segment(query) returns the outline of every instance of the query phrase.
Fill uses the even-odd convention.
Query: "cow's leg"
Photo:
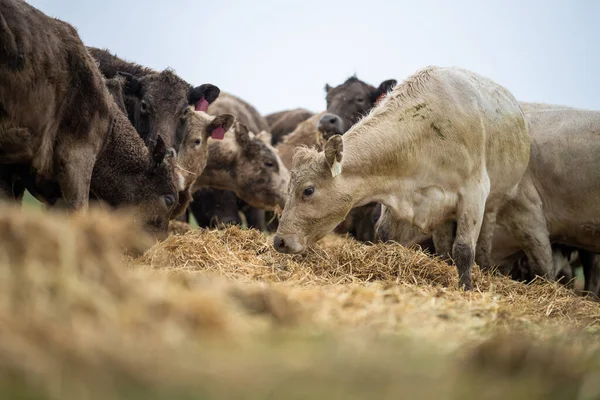
[[[59,145],[55,151],[55,162],[56,180],[60,188],[63,197],[57,202],[57,206],[70,210],[87,209],[88,205],[92,172],[96,159],[97,151],[92,144],[76,142],[72,142],[67,145]]]
[[[551,280],[555,279],[552,251],[547,224],[540,206],[528,207],[521,204],[517,207],[510,205],[503,210],[503,222],[514,237],[519,243],[521,247],[527,256],[529,264],[533,274],[544,276]]]
[[[457,214],[457,224],[456,237],[452,249],[452,254],[454,262],[457,266],[459,278],[459,287],[463,287],[466,290],[472,290],[471,271],[474,261],[476,246],[482,223],[484,216],[485,204],[487,196],[486,192],[479,191],[479,194],[476,190],[471,192],[469,197],[465,196],[459,206]]]
[[[0,170],[0,200],[5,201],[10,201],[14,200],[12,185],[12,175],[8,168],[2,167]]]
[[[456,221],[450,220],[445,222],[435,229],[432,233],[432,238],[435,250],[436,255],[439,256],[450,265],[452,265],[452,251],[456,233]]]
[[[262,233],[267,231],[267,227],[265,215],[265,210],[252,207],[250,207],[244,210],[248,227],[249,228],[259,229]]]
[[[580,260],[583,268],[585,281],[584,286],[584,290],[586,294],[591,296],[600,297],[600,254],[594,253],[582,249],[578,250]]]
[[[11,166],[3,166],[0,170],[0,200],[13,202],[21,206],[25,190],[25,187],[20,179],[16,178],[13,170]]]
[[[496,210],[493,210],[485,212],[477,244],[476,255],[476,262],[482,270],[489,270],[492,265],[491,257],[493,236],[496,223],[497,212]]]

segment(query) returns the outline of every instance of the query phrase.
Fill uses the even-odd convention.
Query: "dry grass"
[[[139,258],[122,257],[123,246],[132,254],[142,252],[152,243],[121,215],[108,215],[98,211],[70,217],[0,208],[0,392],[14,399],[191,399],[214,398],[242,399],[335,398],[512,398],[516,399],[569,398],[591,399],[600,396],[598,350],[600,305],[553,283],[538,282],[528,286],[474,270],[475,292],[459,292],[454,269],[420,251],[395,245],[363,245],[341,237],[329,237],[303,257],[277,254],[270,246],[270,238],[256,231],[233,227],[220,231],[192,230],[181,224],[174,224],[171,232],[184,232],[155,245]]]
[[[135,263],[178,273],[209,273],[238,282],[267,282],[283,291],[309,311],[320,326],[328,326],[336,329],[362,327],[387,332],[415,331],[415,335],[420,336],[426,327],[437,338],[447,337],[450,331],[458,342],[468,341],[470,337],[484,339],[489,333],[539,330],[539,335],[556,335],[556,329],[582,328],[594,332],[600,325],[600,307],[598,303],[577,295],[561,285],[541,281],[526,285],[498,275],[481,274],[476,267],[473,276],[475,290],[470,293],[457,290],[457,276],[455,268],[417,249],[409,249],[396,244],[365,245],[352,240],[334,236],[327,237],[306,255],[282,255],[271,249],[271,239],[257,231],[232,227],[221,231],[194,230],[182,235],[171,236],[148,252]]]

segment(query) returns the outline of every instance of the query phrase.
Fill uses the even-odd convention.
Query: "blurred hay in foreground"
[[[139,253],[152,242],[124,217],[98,211],[68,217],[2,208],[0,214],[0,392],[7,398],[42,399],[134,399],[395,398],[452,399],[491,398],[533,399],[552,398],[597,398],[600,394],[598,340],[599,304],[576,296],[560,286],[541,282],[528,286],[500,277],[474,273],[477,290],[471,294],[456,290],[455,270],[421,252],[394,245],[366,246],[340,237],[329,238],[305,256],[284,256],[272,250],[269,238],[256,231],[233,227],[220,231],[193,230],[156,244],[137,260],[123,258],[121,249]]]
[[[175,235],[156,245],[134,263],[177,273],[210,273],[238,282],[266,282],[278,287],[313,313],[313,319],[318,319],[320,324],[339,329],[346,327],[367,327],[385,331],[413,330],[416,336],[422,335],[425,328],[430,327],[446,342],[466,343],[468,334],[481,339],[487,334],[498,331],[538,331],[540,335],[557,333],[557,329],[584,328],[595,333],[600,325],[600,307],[598,303],[577,295],[560,284],[541,281],[526,285],[498,275],[482,274],[477,267],[473,272],[474,291],[470,293],[457,290],[457,270],[417,249],[409,249],[397,244],[365,245],[352,240],[330,235],[305,255],[286,255],[278,253],[271,247],[271,239],[257,231],[231,227],[225,230],[192,230],[183,235]],[[448,330],[455,332],[448,338]]]

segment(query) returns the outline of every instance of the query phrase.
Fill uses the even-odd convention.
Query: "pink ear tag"
[[[202,98],[195,103],[195,111],[201,111],[206,112],[208,108],[209,104],[205,99],[203,96]]]
[[[223,129],[222,125],[219,125],[218,127],[214,129],[211,133],[211,137],[214,139],[218,140],[222,140],[224,138],[225,132],[224,127]]]

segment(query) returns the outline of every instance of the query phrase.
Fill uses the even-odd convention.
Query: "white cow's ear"
[[[341,135],[333,135],[326,143],[324,148],[325,158],[332,175],[334,177],[342,173],[342,164],[343,142]]]

